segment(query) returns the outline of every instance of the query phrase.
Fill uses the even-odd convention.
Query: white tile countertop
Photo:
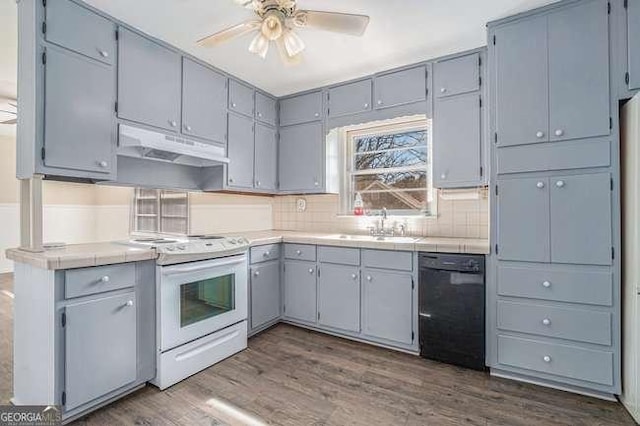
[[[445,238],[433,237],[392,237],[381,240],[367,235],[352,235],[329,233],[309,233],[305,232],[270,230],[272,231],[240,232],[227,235],[246,237],[252,246],[281,243],[290,243],[391,250],[475,254],[490,254],[489,241],[484,239]],[[78,268],[155,259],[157,255],[154,249],[132,247],[119,243],[103,242],[97,243],[68,245],[62,248],[48,249],[43,252],[35,253],[13,248],[6,251],[7,258],[16,262],[29,264],[39,268],[52,270]]]

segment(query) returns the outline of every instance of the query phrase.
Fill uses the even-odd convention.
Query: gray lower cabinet
[[[261,123],[256,123],[255,128],[255,165],[254,169],[255,177],[255,188],[259,190],[275,191],[277,189],[278,171],[277,165],[278,163],[278,149],[276,129]]]
[[[361,298],[360,283],[360,267],[328,264],[320,264],[318,283],[318,321],[320,325],[356,333],[360,332],[360,302]]]
[[[386,341],[408,345],[413,343],[415,335],[413,328],[413,310],[414,290],[413,279],[410,274],[375,270],[367,268],[362,271],[363,296],[362,300],[363,318],[363,333],[368,336]]]
[[[280,281],[280,264],[279,260],[274,260],[251,266],[250,277],[251,307],[251,329],[254,330],[259,328],[276,320],[280,317],[281,298]]]
[[[640,0],[627,0],[625,4],[627,4],[627,28],[628,50],[628,63],[629,81],[628,85],[629,89],[640,89]]]
[[[315,262],[296,261],[284,260],[284,317],[308,323],[316,323],[317,317],[317,290],[316,285],[317,271]]]
[[[46,51],[45,78],[44,129],[44,143],[41,157],[45,166],[73,170],[83,171],[107,175],[115,171],[115,118],[114,114],[115,96],[115,78],[113,66],[99,62],[61,48],[49,47]]]
[[[368,79],[338,86],[329,89],[328,100],[329,98],[329,108],[328,113],[329,117],[334,117],[364,112],[372,109],[371,103],[372,95],[372,79]]]
[[[137,304],[135,293],[132,291],[128,293],[102,297],[98,299],[68,304],[65,309],[66,322],[65,331],[65,386],[66,400],[65,409],[69,411],[135,381],[137,377],[137,351],[136,316]]]
[[[416,102],[425,101],[427,96],[427,71],[425,65],[378,75],[374,79],[374,108],[379,109],[397,106]]]
[[[287,126],[322,120],[324,116],[323,111],[323,98],[322,91],[316,91],[286,98],[280,100],[280,116],[279,122],[280,126]]]
[[[284,191],[315,192],[323,189],[322,180],[324,173],[323,149],[324,139],[323,126],[321,122],[314,122],[280,128],[279,155],[279,190]]]
[[[121,27],[119,31],[118,58],[118,117],[124,119],[172,131],[178,131],[180,123],[181,85],[182,75],[180,54],[161,45],[132,31]]]
[[[189,136],[193,136],[220,143],[226,143],[227,125],[227,78],[196,62],[187,58],[183,58],[182,87],[182,133]]]
[[[227,181],[227,186],[232,188],[251,189],[254,185],[254,147],[255,143],[254,136],[255,130],[254,123],[252,118],[230,113],[228,116],[228,129],[229,133],[228,140],[227,151],[230,162],[228,166]]]

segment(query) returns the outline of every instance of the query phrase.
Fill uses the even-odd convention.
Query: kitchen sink
[[[414,237],[390,236],[377,236],[363,235],[341,234],[335,234],[319,237],[323,239],[359,241],[364,242],[378,242],[401,243],[414,243],[419,239]]]

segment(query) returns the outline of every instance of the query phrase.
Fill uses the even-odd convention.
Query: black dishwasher
[[[420,353],[422,357],[478,370],[485,370],[485,256],[420,253],[419,259],[420,270],[419,285],[419,331]]]

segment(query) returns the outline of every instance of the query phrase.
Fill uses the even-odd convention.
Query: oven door
[[[159,342],[161,351],[165,351],[194,340],[247,319],[247,263],[246,254],[224,258],[167,266],[158,267],[159,283],[158,287],[159,311]]]

